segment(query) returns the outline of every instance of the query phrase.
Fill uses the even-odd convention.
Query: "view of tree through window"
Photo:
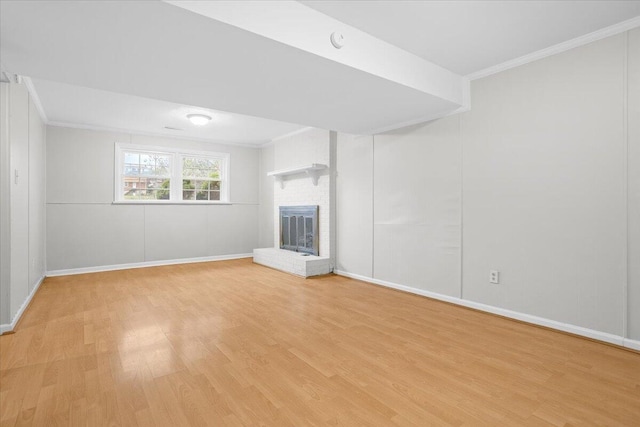
[[[170,197],[170,177],[171,155],[148,153],[124,152],[123,187],[124,200],[168,200]]]
[[[115,197],[116,202],[150,202],[185,203],[228,202],[229,154],[190,150],[181,150],[170,148],[116,143],[116,154]]]
[[[221,181],[220,178],[220,160],[216,159],[197,157],[183,157],[182,170],[182,196],[183,200],[220,200]]]

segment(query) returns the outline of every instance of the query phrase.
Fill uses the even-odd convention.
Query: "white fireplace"
[[[334,241],[332,232],[335,191],[335,178],[334,174],[336,133],[315,128],[273,142],[273,168],[264,172],[265,179],[274,179],[269,185],[273,190],[273,247],[254,249],[254,262],[305,277],[330,273],[333,267],[332,259],[335,255]]]

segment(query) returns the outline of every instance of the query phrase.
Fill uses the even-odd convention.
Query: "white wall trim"
[[[27,307],[28,307],[31,301],[42,283],[46,276],[42,276],[37,282],[33,289],[21,306],[14,317],[10,324],[4,324],[0,325],[0,334],[2,334],[9,331],[13,331]]]
[[[453,115],[459,114],[465,112],[470,111],[471,109],[470,105],[465,105],[451,111],[441,116],[432,116],[434,115],[420,117],[418,118],[409,120],[401,123],[387,126],[371,130],[366,135],[372,135],[381,134],[389,132],[407,127],[416,125],[432,121],[437,120]]]
[[[270,145],[274,142],[283,139],[299,134],[315,129],[314,127],[304,127],[300,129],[298,129],[293,131],[273,138],[268,142],[264,144],[263,144],[259,147],[265,147]]]
[[[368,135],[372,135],[384,133],[427,122],[441,119],[448,116],[460,114],[471,110],[471,81],[469,77],[465,76],[463,79],[464,90],[463,88],[463,101],[461,106],[443,115],[438,115],[434,116],[433,114],[412,119],[400,123],[373,129],[365,133]]]
[[[272,140],[270,141],[265,143],[259,146],[260,149],[269,147],[274,146],[274,141]]]
[[[48,119],[38,94],[37,93],[35,87],[32,82],[32,80],[28,77],[23,76],[22,79],[40,116],[46,126],[47,122],[48,124]]]
[[[638,340],[634,340],[627,338],[623,338],[623,346],[629,348],[640,351],[640,341]]]
[[[593,42],[608,37],[627,31],[640,26],[640,16],[633,18],[584,35],[519,57],[469,74],[466,77],[471,80],[475,80],[532,62],[550,56]]]
[[[368,277],[339,270],[335,270],[334,273],[346,277],[406,292],[415,294],[450,303],[502,316],[513,319],[566,332],[604,342],[613,344],[637,350],[640,350],[640,341],[632,340],[624,337],[569,324],[497,307],[420,289]]]
[[[368,132],[368,135],[374,135],[389,132],[407,127],[441,119],[450,116],[455,115],[466,112],[471,110],[470,104],[466,104],[441,116],[433,117],[435,116],[426,116],[414,119],[397,124],[387,126],[380,128],[375,129]]]
[[[367,134],[370,135],[382,134],[387,132],[391,132],[395,130],[400,129],[411,126],[439,119],[446,116],[457,113],[463,111],[457,111],[460,109],[456,109],[448,113],[443,116],[433,117],[432,115],[428,116],[424,116],[406,121],[399,123],[378,128],[370,130]]]
[[[109,132],[130,135],[148,136],[169,139],[174,139],[197,142],[204,142],[223,145],[228,145],[249,148],[259,148],[263,146],[264,142],[260,141],[246,142],[222,140],[217,140],[194,137],[188,137],[180,135],[166,134],[160,133],[128,130],[119,128],[105,127],[72,123],[56,121],[49,121],[45,123],[50,126],[77,129],[98,131],[99,132]]]
[[[629,155],[630,151],[629,126],[629,94],[628,59],[629,55],[628,46],[628,31],[624,36],[623,65],[623,115],[622,113],[623,127],[624,167],[624,175],[625,213],[625,239],[623,247],[623,251],[626,262],[626,267],[623,271],[622,294],[622,334],[625,338],[628,334],[629,306],[628,287],[629,289],[629,278],[631,275],[631,260],[629,256],[631,241],[630,235],[631,231],[631,225],[629,216],[630,206],[630,200],[633,196],[629,190],[630,184],[629,180],[630,172]]]
[[[214,261],[222,261],[253,257],[252,253],[237,254],[214,256],[190,258],[167,260],[149,261],[144,262],[110,265],[78,268],[57,270],[47,271],[46,277],[52,277],[70,275],[82,274],[109,271],[139,268],[181,264],[196,263]]]

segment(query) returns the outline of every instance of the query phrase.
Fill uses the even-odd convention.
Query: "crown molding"
[[[9,83],[11,82],[10,74],[5,68],[0,59],[0,82]]]
[[[41,117],[45,124],[49,123],[47,116],[43,107],[41,101],[33,84],[31,78],[22,75],[22,79],[30,95],[33,102]]]
[[[310,127],[304,127],[293,131],[273,138],[268,142],[262,145],[261,147],[264,147],[269,145],[276,141],[306,132],[316,128]]]
[[[46,124],[50,126],[59,127],[105,132],[109,132],[133,135],[149,136],[154,137],[174,139],[197,142],[204,142],[224,145],[228,145],[249,148],[258,148],[262,147],[263,143],[258,141],[254,142],[246,142],[224,141],[201,138],[150,132],[138,131],[134,131],[127,129],[116,128],[72,123],[55,121],[48,121]]]
[[[62,127],[88,130],[129,134],[147,136],[176,139],[190,141],[211,143],[251,148],[259,148],[270,142],[262,140],[244,142],[223,140],[225,141],[196,137],[192,137],[177,135],[167,134],[159,132],[151,132],[137,131],[126,129],[111,127],[107,127],[49,120],[46,114],[38,94],[30,77],[20,76],[19,77],[26,87],[43,121],[47,125],[57,127]]]
[[[365,135],[376,135],[395,131],[403,128],[412,126],[444,118],[453,115],[465,112],[471,109],[469,105],[465,105],[467,106],[462,106],[445,114],[439,115],[435,115],[424,116],[403,122],[394,124],[379,128],[368,131]]]
[[[472,73],[466,76],[470,80],[474,80],[492,75],[513,68],[550,56],[605,38],[627,31],[640,26],[640,16],[636,17],[590,33],[537,51]]]

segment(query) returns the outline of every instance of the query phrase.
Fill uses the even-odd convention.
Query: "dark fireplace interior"
[[[312,206],[282,206],[279,208],[280,212],[280,248],[293,251],[315,255],[319,255],[318,220],[318,214],[319,206],[314,205]]]

